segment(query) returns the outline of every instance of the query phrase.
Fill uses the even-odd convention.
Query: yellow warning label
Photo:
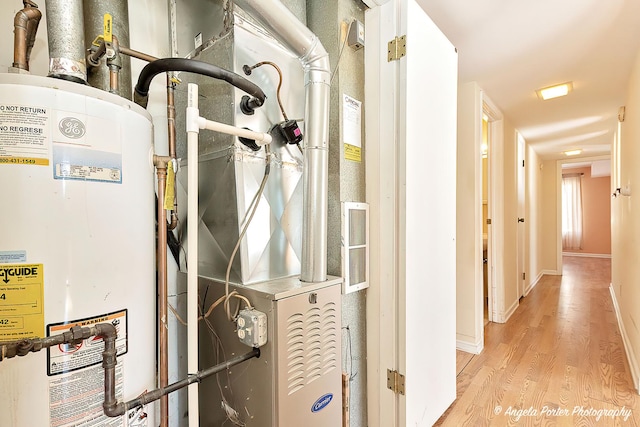
[[[37,158],[15,157],[0,157],[0,164],[13,164],[32,165],[49,166],[49,159],[45,158]]]
[[[167,166],[167,174],[165,190],[164,209],[167,210],[174,210],[175,190],[175,173],[173,167],[173,161],[170,161]]]
[[[0,266],[0,341],[7,341],[31,337],[44,337],[44,289],[43,264],[8,264]]]
[[[359,162],[361,162],[362,158],[361,157],[361,148],[350,144],[345,143],[344,146],[345,155],[345,159],[354,161]]]

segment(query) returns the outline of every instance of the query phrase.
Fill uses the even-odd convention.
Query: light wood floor
[[[485,350],[479,355],[458,352],[457,399],[435,425],[444,426],[638,426],[640,421],[640,398],[634,388],[615,314],[609,290],[611,263],[608,259],[564,257],[564,276],[544,276],[528,296],[521,300],[521,305],[506,324],[489,323],[485,329]],[[623,409],[627,412],[617,416],[598,415],[597,411]],[[530,415],[517,418],[517,409],[530,411]],[[510,408],[512,415],[504,415]]]

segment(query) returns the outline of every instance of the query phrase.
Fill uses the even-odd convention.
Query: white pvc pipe
[[[262,146],[272,142],[272,137],[267,133],[256,132],[246,129],[233,126],[218,122],[207,120],[201,117],[199,116],[197,120],[199,129],[205,129],[254,140],[256,141],[257,145]]]
[[[198,85],[189,83],[188,89],[187,128],[188,160],[188,203],[187,217],[188,239],[187,260],[188,264],[187,281],[187,293],[188,355],[188,374],[197,373],[199,367],[198,360],[198,226],[199,222],[198,213],[198,143],[199,129],[196,123],[188,118],[198,117]],[[189,385],[188,392],[188,399],[189,427],[199,427],[198,383]]]

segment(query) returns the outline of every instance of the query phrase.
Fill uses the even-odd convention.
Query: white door
[[[367,41],[366,100],[367,158],[367,196],[370,206],[372,257],[372,284],[368,291],[367,321],[368,331],[369,426],[431,426],[454,400],[456,395],[455,349],[456,235],[456,169],[457,51],[414,0],[394,0],[367,12],[367,34],[375,33]],[[388,62],[388,43],[394,36],[406,36],[406,56]],[[387,388],[387,369],[396,370],[405,377],[405,394],[395,394]]]
[[[518,297],[524,296],[524,292],[526,280],[525,261],[525,220],[525,153],[525,142],[522,136],[518,132],[517,137],[517,188],[517,214],[518,218],[517,231],[517,269],[518,275],[517,279],[518,287]]]

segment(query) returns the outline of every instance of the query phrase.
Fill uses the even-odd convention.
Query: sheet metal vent
[[[314,306],[304,313],[296,313],[287,318],[287,351],[288,395],[292,395],[314,381],[324,376],[338,367],[338,327],[337,308],[335,302],[329,302],[321,307]]]

